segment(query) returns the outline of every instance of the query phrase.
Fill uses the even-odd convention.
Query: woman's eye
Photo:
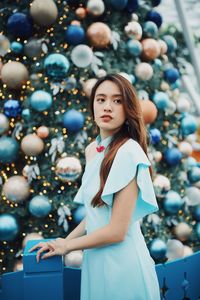
[[[104,102],[104,99],[102,98],[98,98],[97,101],[99,101],[103,100]]]
[[[113,101],[118,101],[116,102],[121,103],[121,99],[116,99]]]

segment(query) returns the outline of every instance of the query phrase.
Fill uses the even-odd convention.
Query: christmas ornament
[[[158,26],[156,27],[160,28],[162,24],[163,19],[162,21],[162,16],[157,12],[153,10],[152,10],[148,12],[146,16],[146,20],[149,21],[155,22],[154,23]]]
[[[21,144],[21,148],[24,153],[29,156],[36,156],[40,154],[43,151],[44,147],[44,143],[40,137],[39,137],[35,134],[28,134],[22,139]]]
[[[166,108],[167,108],[167,107],[169,104],[169,98],[167,94],[163,92],[156,92],[153,96],[153,100],[156,105],[159,108],[157,109],[162,109],[162,110]]]
[[[167,45],[167,53],[173,53],[177,48],[177,43],[174,37],[170,35],[164,35],[162,38]]]
[[[138,78],[142,80],[147,81],[151,79],[153,75],[153,69],[151,65],[147,63],[143,62],[141,63],[140,63],[136,66],[135,70],[135,74]]]
[[[82,221],[86,214],[86,211],[84,205],[79,205],[79,206],[75,211],[73,216],[74,218],[75,223],[78,224]]]
[[[22,260],[15,262],[13,269],[13,272],[22,271],[23,269],[23,264]]]
[[[63,118],[63,126],[69,130],[71,132],[76,132],[80,130],[83,127],[84,123],[84,117],[82,113],[74,109],[71,109],[64,113]]]
[[[25,44],[24,49],[24,51],[27,57],[28,56],[30,58],[35,58],[33,57],[39,58],[43,52],[42,49],[43,40],[41,39],[36,38],[32,38]]]
[[[0,56],[4,56],[6,55],[10,48],[10,42],[8,38],[4,35],[0,35]]]
[[[16,237],[19,232],[19,225],[17,221],[17,220],[14,215],[10,214],[1,214],[0,217],[0,240],[3,241],[13,241]]]
[[[150,130],[151,143],[155,145],[155,144],[159,143],[159,142],[161,139],[161,133],[159,129],[155,128],[151,129]]]
[[[193,133],[197,130],[198,126],[198,124],[195,117],[189,114],[187,114],[182,118],[181,123],[181,128],[183,135],[188,135]]]
[[[47,92],[42,90],[38,90],[33,93],[30,98],[30,103],[32,107],[33,108],[37,111],[45,111],[49,109],[51,107],[52,103],[52,98],[51,94]]]
[[[4,136],[0,138],[0,162],[5,164],[14,162],[18,157],[19,153],[19,146],[17,142],[14,138],[5,136]]]
[[[189,143],[185,141],[181,141],[183,142],[179,143],[178,147],[183,156],[183,157],[187,157],[188,156],[192,153],[193,149],[190,143]]]
[[[3,190],[2,190],[8,200],[16,203],[20,203],[27,199],[29,197],[30,193],[30,188],[28,183],[26,179],[22,176],[21,176],[16,175],[9,178],[8,179],[4,184],[3,186]]]
[[[175,83],[180,77],[179,71],[175,68],[168,68],[170,69],[166,69],[164,72],[164,76],[165,80],[169,82],[171,84]]]
[[[192,187],[187,187],[185,191],[186,193],[186,202],[188,206],[195,206],[200,204],[200,191],[197,187],[191,186]]]
[[[153,258],[156,259],[160,260],[165,258],[167,250],[166,243],[162,240],[158,238],[157,238],[153,240],[150,245],[150,253]]]
[[[128,40],[126,45],[127,47],[128,53],[133,56],[139,56],[141,54],[142,50],[142,46],[140,42],[139,41],[130,39],[131,40]]]
[[[80,19],[84,19],[86,17],[87,13],[86,9],[82,7],[78,7],[80,8],[77,8],[75,12],[77,17]]]
[[[80,22],[79,24],[73,25],[72,24],[68,26],[65,34],[66,40],[70,45],[77,45],[82,43],[83,42],[84,42],[85,37],[85,33],[84,29],[80,26]]]
[[[21,43],[14,41],[11,43],[10,49],[15,53],[18,54],[22,53],[23,49],[23,45]]]
[[[180,163],[178,162],[180,162],[182,158],[182,154],[177,148],[173,147],[172,148],[168,148],[164,153],[164,158],[169,165],[174,166],[178,164]]]
[[[52,208],[52,206],[47,197],[42,195],[37,195],[30,200],[29,205],[29,210],[32,215],[38,218],[46,217],[50,212]]]
[[[54,1],[52,0],[44,0],[42,1],[38,0],[34,0],[31,4],[30,10],[30,14],[32,17],[35,23],[41,26],[49,26],[55,22],[58,16],[58,10],[56,5]]]
[[[2,82],[8,86],[8,88],[15,89],[19,89],[21,88],[24,83],[25,85],[28,79],[29,75],[27,68],[22,64],[22,63],[14,61],[11,61],[3,65],[1,72]]]
[[[125,27],[125,32],[128,37],[132,39],[140,40],[142,36],[142,28],[140,24],[139,23],[135,21],[132,21],[128,23]]]
[[[195,166],[190,170],[188,172],[188,178],[189,180],[192,184],[197,182],[200,181],[200,167]]]
[[[69,254],[65,255],[64,260],[65,266],[70,267],[77,268],[81,268],[82,263],[83,255],[81,250],[77,250],[75,251],[71,251]]]
[[[183,257],[185,257],[189,256],[193,254],[193,250],[188,246],[184,245],[183,253]]]
[[[159,45],[157,41],[151,38],[146,38],[148,39],[144,39],[141,43],[143,48],[142,55],[143,58],[148,60],[152,60],[156,58],[160,55],[160,49]]]
[[[119,72],[121,73],[117,73],[122,76],[126,79],[131,83],[131,79],[130,75],[124,72]]]
[[[0,135],[3,134],[8,131],[9,127],[9,121],[8,119],[4,114],[0,113]]]
[[[174,233],[179,240],[183,242],[187,241],[189,238],[192,231],[192,229],[187,223],[183,222],[182,222],[177,225],[176,225],[174,229]]]
[[[44,67],[47,73],[47,75],[52,77],[56,79],[60,79],[64,78],[67,74],[70,66],[70,64],[68,60],[63,54],[57,53],[52,53],[46,57],[44,63]]]
[[[165,112],[170,115],[173,115],[175,113],[176,109],[176,105],[173,101],[169,100],[167,107],[165,108]]]
[[[71,54],[71,59],[75,66],[79,67],[80,68],[85,68],[89,66],[92,62],[93,56],[93,52],[89,46],[80,44],[82,45],[75,46],[72,51]]]
[[[87,10],[91,15],[95,16],[99,16],[103,14],[105,9],[105,6],[103,1],[101,0],[89,0],[87,3]]]
[[[167,177],[160,174],[159,175],[158,173],[153,181],[154,188],[156,189],[157,193],[158,194],[159,194],[164,191],[169,191],[171,187],[171,185],[169,179]]]
[[[172,214],[177,214],[178,212],[181,208],[183,204],[183,202],[179,194],[176,192],[172,190],[171,190],[166,194],[164,202],[164,208],[167,213]]]
[[[8,32],[9,32],[16,37],[21,38],[27,38],[31,36],[32,35],[33,27],[31,19],[25,14],[23,13],[17,12],[13,14],[8,18],[7,27]]]
[[[156,119],[157,117],[158,111],[155,105],[152,101],[148,100],[142,100],[141,99],[140,104],[142,111],[142,113],[145,124],[149,124],[153,123]]]
[[[144,23],[143,28],[143,33],[145,37],[154,38],[156,38],[158,34],[158,29],[157,25],[153,22],[152,21],[148,21]]]
[[[30,233],[26,235],[22,242],[22,246],[23,250],[25,248],[28,241],[33,240],[42,240],[43,238],[44,237],[40,234],[35,232],[31,233]]]
[[[21,114],[22,118],[26,121],[30,121],[31,117],[30,110],[28,109],[23,109]]]
[[[89,99],[91,94],[92,89],[97,81],[97,79],[95,78],[90,78],[92,79],[88,79],[86,82],[82,82],[83,90],[85,94]]]
[[[82,167],[79,159],[75,157],[71,156],[73,157],[68,157],[60,158],[56,164],[55,172],[61,181],[66,182],[71,181],[75,181],[80,175],[82,171]]]
[[[166,43],[164,43],[166,42],[160,39],[159,41],[158,39],[158,43],[160,47],[160,54],[163,55],[166,53],[167,53],[168,48]]]
[[[181,241],[175,239],[171,239],[167,241],[167,251],[166,256],[168,259],[168,261],[170,261],[183,257],[184,250],[184,246]]]
[[[102,49],[107,47],[110,43],[111,39],[111,31],[109,27],[105,24],[101,22],[95,22],[90,25],[87,30],[87,37],[91,45],[94,47]]]
[[[44,126],[40,126],[37,130],[36,132],[39,137],[43,139],[47,138],[49,135],[49,131],[48,127]]]
[[[126,10],[130,13],[132,13],[136,11],[137,11],[137,10],[139,6],[138,0],[128,0],[128,2],[126,6]],[[132,19],[134,19],[133,17]]]
[[[4,103],[4,112],[7,117],[18,117],[16,116],[20,115],[21,111],[21,106],[19,101],[17,100],[9,100]]]

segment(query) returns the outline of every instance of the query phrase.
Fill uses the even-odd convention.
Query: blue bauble
[[[156,58],[154,61],[153,66],[155,69],[160,69],[162,66],[162,61],[160,59]]]
[[[78,224],[82,221],[86,214],[85,206],[84,205],[80,205],[75,211],[73,215],[74,219],[76,224]]]
[[[150,250],[149,248],[151,256],[155,259],[161,260],[165,258],[167,250],[166,243],[160,239],[158,238],[157,238],[153,240],[150,245]]]
[[[134,84],[136,82],[136,78],[133,74],[129,74],[130,79],[132,84]]]
[[[177,80],[172,84],[170,86],[172,90],[179,88],[180,88],[181,84],[181,81],[179,79]]]
[[[83,28],[79,25],[69,25],[66,31],[66,41],[71,45],[76,45],[80,44],[84,41],[85,37],[85,32]]]
[[[196,226],[196,232],[199,239],[200,239],[200,222],[198,222]]]
[[[113,8],[115,8],[117,10],[123,10],[126,6],[128,2],[128,0],[111,0],[110,2]]]
[[[64,84],[63,84],[65,89],[68,91],[72,90],[72,89],[76,88],[77,84],[77,82],[75,78],[71,77],[67,78],[65,81],[64,79]]]
[[[11,163],[17,159],[18,158],[19,150],[19,146],[16,140],[10,137],[9,137],[4,136],[0,138],[0,162],[5,163]]]
[[[153,22],[152,21],[148,21],[144,23],[143,28],[143,34],[147,37],[149,37],[156,38],[158,34],[158,29],[157,25]]]
[[[52,207],[50,202],[48,198],[42,195],[38,195],[34,197],[30,200],[29,206],[29,210],[32,215],[39,218],[46,217],[50,212]]]
[[[20,54],[23,50],[23,45],[21,43],[14,41],[11,43],[11,47],[10,47],[13,52],[17,54]]]
[[[47,55],[49,56],[45,59],[44,64],[45,70],[46,68],[47,75],[54,77],[55,79],[58,78],[63,78],[67,75],[69,68],[70,64],[68,60],[64,55],[57,53],[53,54]]]
[[[10,16],[7,23],[7,28],[10,33],[17,37],[24,38],[30,37],[32,34],[33,25],[31,20],[26,14],[17,12]]]
[[[22,115],[21,113],[22,118],[26,121],[30,121],[31,117],[31,114],[29,109],[26,109],[22,110]]]
[[[199,181],[200,181],[200,168],[196,166],[194,167],[190,170],[188,172],[188,178],[191,183],[195,183]]]
[[[175,38],[170,35],[166,35],[161,38],[166,42],[167,46],[167,53],[171,53],[175,51],[177,48],[177,43],[175,39]]]
[[[157,107],[158,108],[163,110],[164,109],[167,107],[168,107],[169,103],[169,98],[167,94],[163,92],[156,92],[153,96],[153,100],[155,104]]]
[[[197,162],[195,158],[191,157],[187,157],[184,162],[184,167],[185,165],[186,170],[188,170],[194,167],[195,166],[197,166]]]
[[[154,129],[150,129],[150,136],[152,144],[154,144],[154,145],[158,143],[161,139],[161,135],[160,130],[156,129],[158,128],[152,128]]]
[[[128,2],[126,8],[128,11],[128,12],[132,13],[136,11],[137,11],[138,7],[139,7],[138,0],[128,0]]]
[[[166,81],[167,81],[171,84],[175,83],[177,79],[181,78],[180,77],[179,71],[175,68],[171,68],[164,71],[164,77]]]
[[[42,90],[38,90],[33,93],[30,98],[30,103],[32,107],[33,108],[37,111],[45,111],[49,109],[51,107],[52,103],[52,98],[51,94],[47,92]]]
[[[17,117],[21,112],[21,108],[20,104],[18,100],[7,100],[4,105],[4,112],[6,116],[11,117]]]
[[[177,192],[170,190],[166,195],[166,197],[164,203],[164,209],[170,214],[174,214],[178,213],[178,212],[181,208],[183,204],[183,201],[180,196]]]
[[[162,16],[157,12],[153,10],[151,11],[149,11],[146,16],[146,20],[149,21],[150,21],[154,22],[157,26],[159,29],[162,24]]]
[[[64,112],[63,119],[63,123],[64,127],[68,129],[68,130],[72,132],[76,132],[80,130],[83,127],[84,123],[84,117],[82,113],[74,109],[70,109],[70,110],[65,113]]]
[[[179,163],[182,158],[182,153],[176,148],[171,148],[167,149],[164,153],[164,157],[166,161],[169,165],[174,166],[178,164],[179,164]]]
[[[153,7],[154,5],[154,7],[159,5],[161,2],[161,0],[151,0],[152,4]]]
[[[16,219],[13,215],[9,214],[1,214],[0,217],[0,240],[3,241],[11,241],[15,239],[19,231],[19,227],[18,223]]]
[[[195,220],[198,222],[200,222],[200,205],[198,205],[195,207],[194,216]]]
[[[181,128],[183,135],[188,135],[193,133],[197,130],[198,126],[198,124],[194,116],[187,114],[181,121]]]
[[[141,54],[142,50],[142,46],[140,42],[139,41],[130,39],[130,40],[127,41],[127,49],[130,55],[131,54],[133,56],[139,56]]]

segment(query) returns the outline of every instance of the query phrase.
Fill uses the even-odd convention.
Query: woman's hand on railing
[[[40,256],[42,252],[47,251],[49,251],[40,258],[43,259],[57,255],[65,255],[69,253],[70,251],[67,250],[67,240],[62,238],[58,238],[56,239],[51,241],[45,242],[41,242],[36,245],[29,250],[28,252],[31,252],[39,248],[40,248],[37,253],[36,258],[37,262],[39,262]]]

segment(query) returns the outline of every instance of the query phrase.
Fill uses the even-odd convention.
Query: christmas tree
[[[73,199],[78,190],[85,165],[85,148],[95,137],[96,129],[92,121],[88,105],[88,100],[92,88],[97,79],[107,73],[119,73],[126,77],[136,88],[151,141],[148,151],[154,171],[153,182],[160,209],[158,213],[150,215],[140,223],[151,254],[157,263],[178,257],[183,257],[199,249],[200,227],[200,180],[198,119],[194,117],[190,102],[181,92],[181,73],[177,66],[177,55],[180,51],[175,37],[165,32],[162,25],[162,17],[156,10],[159,0],[147,0],[140,3],[136,0],[114,0],[64,1],[60,0],[8,1],[2,1],[0,11],[1,17],[0,56],[1,83],[0,92],[1,103],[0,120],[0,151],[1,191],[2,195],[0,205],[0,259],[1,273],[20,269],[23,250],[27,240],[54,237],[66,237],[84,216],[84,207],[73,204]]]

